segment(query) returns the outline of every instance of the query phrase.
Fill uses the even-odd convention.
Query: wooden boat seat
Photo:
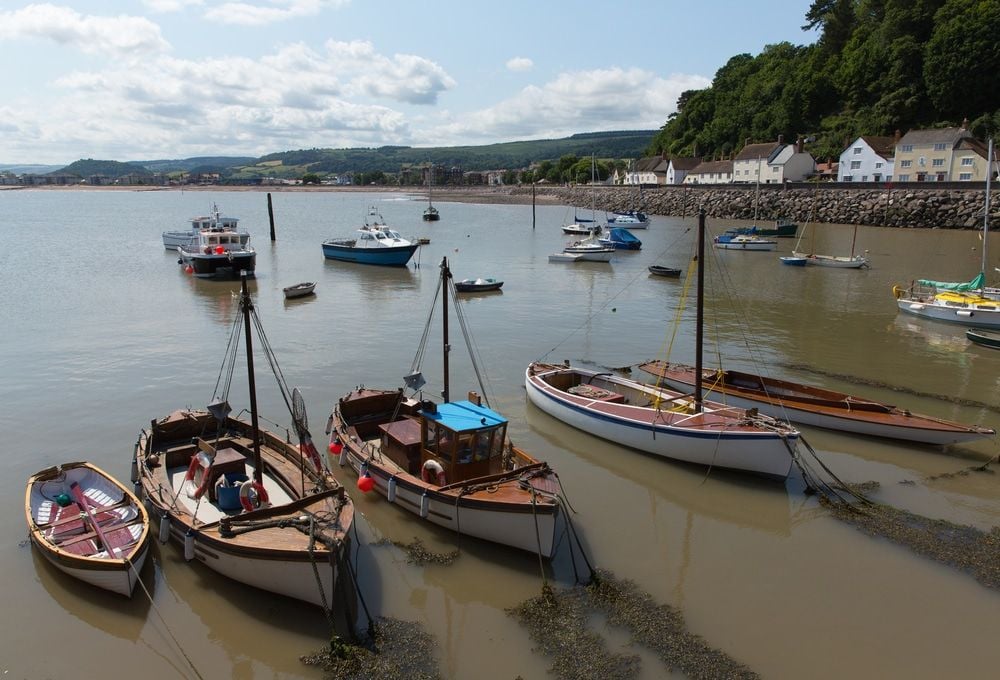
[[[602,388],[587,384],[581,384],[568,388],[566,391],[577,396],[610,403],[624,403],[625,400],[624,395]]]
[[[209,476],[208,485],[208,491],[209,501],[217,502],[217,483],[220,477],[227,473],[233,473],[239,475],[246,475],[246,457],[240,452],[230,447],[214,450],[211,445],[199,440],[199,447],[208,452],[215,451],[215,455],[209,468],[206,472]],[[204,467],[203,463],[199,458],[199,464]]]

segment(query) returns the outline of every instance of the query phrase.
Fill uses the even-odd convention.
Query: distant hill
[[[80,160],[57,171],[81,176],[100,175],[115,177],[136,173],[140,174],[184,172],[193,173],[219,173],[224,179],[241,180],[263,177],[297,178],[308,172],[322,174],[386,172],[397,173],[404,164],[433,163],[438,166],[460,168],[464,171],[478,171],[525,168],[534,163],[568,156],[631,159],[646,156],[657,130],[583,133],[560,139],[510,142],[478,146],[434,147],[421,148],[400,146],[345,149],[313,149],[281,152],[260,157],[198,157],[185,159],[120,162],[112,161]]]
[[[259,158],[258,164],[273,164],[272,170],[277,172],[276,168],[296,168],[298,172],[335,173],[358,172],[397,172],[402,165],[429,163],[446,167],[459,167],[466,171],[478,171],[525,168],[536,162],[547,160],[555,161],[565,155],[621,159],[643,157],[658,131],[620,131],[616,132],[583,133],[560,139],[510,142],[478,146],[434,147],[423,148],[388,146],[371,149],[315,149],[281,152]]]
[[[57,173],[74,175],[84,178],[97,175],[113,178],[117,178],[130,175],[151,176],[152,172],[141,165],[134,163],[128,163],[106,160],[81,159],[61,169]]]
[[[27,174],[46,174],[60,169],[64,166],[58,165],[22,164],[0,164],[0,172],[9,172],[16,175]]]

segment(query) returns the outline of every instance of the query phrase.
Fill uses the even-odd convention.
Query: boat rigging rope
[[[159,608],[150,592],[142,581],[132,562],[128,560],[130,568],[135,572],[138,584],[141,587],[151,606],[156,613],[161,622],[163,627],[173,644],[190,667],[194,675],[201,680],[204,680],[204,676],[200,673],[192,660],[188,655],[179,641],[170,628],[165,617]]]
[[[354,585],[357,594],[368,621],[368,628],[367,632],[370,639],[374,634],[374,622],[369,611],[362,592],[357,576],[357,568],[352,566],[350,559],[350,555],[345,555],[343,562]],[[352,522],[352,528],[354,535],[355,545],[360,546],[360,540],[358,536],[357,526],[357,522]],[[359,547],[355,551],[355,559],[357,559],[359,552]]]
[[[324,587],[319,572],[314,550],[316,541],[315,528],[315,518],[310,514],[309,521],[309,535],[308,552],[313,573],[320,597],[320,603],[329,626],[331,639],[335,632],[335,626],[332,613],[332,601],[328,607]],[[330,551],[330,559],[332,564],[334,558],[335,551]],[[335,584],[336,576],[334,571],[332,580]]]

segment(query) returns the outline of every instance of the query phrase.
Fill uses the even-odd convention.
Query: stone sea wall
[[[964,188],[912,188],[904,186],[871,188],[858,188],[761,185],[757,220],[763,223],[784,217],[800,223],[808,222],[915,228],[974,229],[983,227],[984,188],[980,183]],[[666,187],[642,190],[646,213],[664,216],[692,216],[703,204],[710,218],[753,220],[756,187],[749,185],[718,187]],[[632,209],[638,201],[638,189],[619,187],[599,187],[592,193],[597,212]],[[589,210],[592,200],[591,189],[586,186],[536,188],[536,200],[544,196],[545,203],[558,202]],[[998,192],[992,191],[990,218],[996,220]],[[512,188],[512,193],[531,194],[531,187]]]

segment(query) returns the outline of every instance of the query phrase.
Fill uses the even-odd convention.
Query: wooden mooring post
[[[276,239],[275,227],[271,193],[269,191],[267,194],[267,205],[269,218],[270,228],[270,238],[273,243]]]

